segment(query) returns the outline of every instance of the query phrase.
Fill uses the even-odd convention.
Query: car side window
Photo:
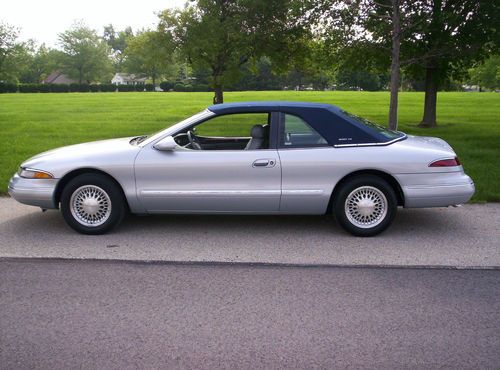
[[[177,144],[187,149],[198,150],[256,150],[269,149],[271,138],[271,129],[270,131],[272,113],[236,113],[234,114],[218,115],[200,123],[194,125],[177,134],[174,138]]]
[[[269,123],[269,113],[240,113],[238,114],[232,114],[217,116],[206,121],[201,124],[196,126],[195,130],[197,135],[211,137],[211,136],[222,137],[247,137],[251,136],[252,127],[256,125],[265,125]]]
[[[325,146],[329,143],[319,133],[310,126],[304,120],[297,116],[289,114],[284,114],[284,123],[280,137],[280,146],[285,148],[292,147],[308,147]]]

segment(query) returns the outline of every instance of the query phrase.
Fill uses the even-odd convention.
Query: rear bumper
[[[12,198],[21,203],[29,205],[36,206],[46,209],[58,208],[57,207],[54,202],[54,194],[58,179],[28,179],[22,178],[15,174],[9,182],[8,191]]]
[[[405,202],[404,206],[407,208],[439,207],[455,205],[465,203],[472,197],[475,192],[475,187],[471,178],[463,173],[457,173],[456,182],[448,182],[444,184],[432,184],[412,185],[402,186],[403,194],[404,192]]]

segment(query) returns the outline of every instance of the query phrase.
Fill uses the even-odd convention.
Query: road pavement
[[[400,209],[392,227],[378,237],[364,238],[353,237],[342,230],[331,216],[211,216],[181,215],[139,217],[135,216],[128,217],[122,225],[110,234],[99,236],[83,236],[67,227],[58,211],[41,212],[38,208],[22,205],[9,198],[3,197],[0,201],[0,257],[30,257],[112,259],[150,261],[197,262],[237,262],[256,263],[390,266],[500,267],[500,202],[481,205],[467,205],[457,208],[415,209]]]
[[[500,270],[396,269],[309,267],[172,265],[97,261],[21,260],[0,260],[0,361],[2,369],[72,369],[89,368],[118,369],[195,368],[199,369],[230,368],[451,368],[492,369],[500,367]]]

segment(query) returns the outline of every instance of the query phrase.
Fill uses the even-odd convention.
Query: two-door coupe
[[[9,194],[19,202],[47,209],[60,207],[65,221],[74,229],[85,234],[101,234],[118,225],[128,211],[137,214],[187,213],[292,214],[322,214],[333,212],[341,226],[354,235],[367,236],[378,234],[389,226],[395,217],[397,207],[441,207],[467,202],[475,191],[473,181],[464,172],[455,152],[446,142],[438,138],[413,136],[384,128],[332,105],[294,102],[246,102],[215,105],[154,135],[92,142],[55,149],[38,155],[24,162],[9,183]]]

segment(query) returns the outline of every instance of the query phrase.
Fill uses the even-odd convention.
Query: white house
[[[117,85],[143,85],[146,83],[147,77],[139,77],[134,74],[120,73],[116,73],[113,78],[112,77],[111,83]]]

